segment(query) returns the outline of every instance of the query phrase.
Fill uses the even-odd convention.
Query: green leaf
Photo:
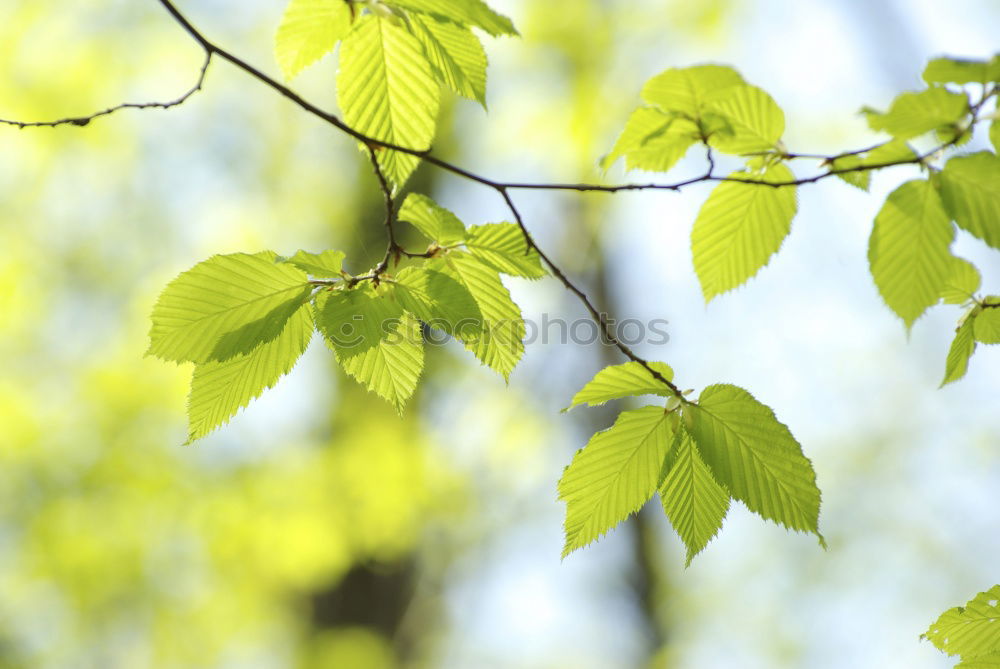
[[[961,258],[953,257],[951,272],[941,292],[941,299],[947,304],[962,304],[970,300],[979,289],[981,284],[981,277],[977,268],[970,262]]]
[[[994,306],[990,307],[982,308],[975,314],[973,330],[976,341],[986,344],[1000,344],[1000,306]],[[1000,305],[1000,299],[995,296],[986,297],[985,304]]]
[[[1000,584],[984,592],[979,593],[963,607],[954,607],[944,612],[929,628],[923,637],[928,639],[940,650],[950,655],[961,655],[964,661],[1000,652]]]
[[[499,373],[507,380],[524,352],[523,340],[526,332],[520,308],[513,302],[498,273],[467,253],[452,251],[443,259],[444,263],[436,263],[431,267],[444,272],[462,284],[475,300],[482,315],[482,330],[471,336],[463,335],[463,344],[482,362]]]
[[[416,36],[423,46],[428,60],[438,81],[460,95],[479,102],[485,107],[487,58],[481,42],[471,30],[461,25],[447,21],[441,21],[436,18],[413,16],[411,22]]]
[[[624,156],[627,170],[640,169],[648,171],[665,172],[674,166],[687,152],[690,146],[698,140],[698,128],[693,122],[666,114],[654,107],[641,107],[633,112],[611,151],[600,162],[601,169],[608,170],[620,157]]]
[[[153,309],[148,354],[169,361],[202,363],[210,361],[220,361],[250,352],[258,346],[276,338],[294,313],[309,299],[312,289],[304,272],[292,266],[273,262],[277,256],[271,252],[253,255],[241,253],[215,256],[182,273],[167,285]]]
[[[333,250],[325,250],[318,254],[299,250],[292,256],[288,258],[280,258],[281,262],[291,264],[315,278],[332,278],[341,277],[343,270],[343,261],[346,255],[342,252]]]
[[[996,153],[1000,153],[1000,120],[995,120],[990,124],[989,137]]]
[[[348,4],[342,0],[290,0],[276,34],[275,47],[275,55],[285,79],[292,79],[305,68],[315,62],[334,49],[337,43],[347,35],[351,27],[351,16]]]
[[[347,373],[379,396],[389,401],[401,413],[406,402],[412,395],[423,367],[424,356],[422,336],[419,322],[392,299],[377,293],[370,285],[347,290],[320,293],[317,303],[316,324],[335,353],[338,361]]]
[[[725,153],[741,154],[773,150],[780,140],[785,128],[785,120],[783,111],[765,91],[754,86],[744,84],[723,89],[709,96],[706,109],[722,116],[726,122],[726,127],[712,134],[709,139],[711,146]]]
[[[946,284],[952,274],[954,258],[949,249],[955,234],[954,227],[945,213],[936,190],[927,180],[913,180],[903,184],[890,194],[876,218],[870,238],[868,255],[872,275],[880,293],[887,305],[902,318],[908,329],[931,306],[937,303]]]
[[[469,252],[483,263],[499,272],[513,276],[535,279],[541,278],[547,275],[537,251],[533,247],[529,250],[520,227],[513,223],[493,223],[469,227],[467,232],[465,245]]]
[[[517,36],[518,32],[509,18],[494,11],[484,2],[480,0],[390,0],[390,4],[406,9],[482,29],[493,37],[505,35]]]
[[[640,409],[621,412],[613,427],[595,434],[584,448],[578,451],[560,479],[558,486],[559,498],[567,503],[563,557],[597,539],[629,515],[638,511],[656,492],[660,472],[671,438],[669,416],[662,407],[648,406]]]
[[[837,173],[837,177],[850,185],[854,186],[866,192],[869,190],[870,184],[871,172],[867,170],[861,170],[857,171]],[[831,171],[855,169],[863,165],[863,159],[861,155],[853,154],[838,157],[831,161],[830,167]]]
[[[1000,669],[1000,653],[980,656],[961,662],[956,665],[954,669]]]
[[[410,193],[405,200],[397,215],[398,219],[409,223],[418,229],[424,236],[442,246],[452,245],[464,241],[466,233],[465,225],[450,211],[438,205],[430,198],[424,195],[416,193]]]
[[[338,98],[346,123],[360,132],[385,142],[418,150],[427,150],[434,136],[440,92],[420,43],[406,28],[397,26],[391,21],[368,14],[360,18],[341,46],[339,74],[337,80]],[[387,176],[398,186],[404,184],[419,162],[419,157],[394,151],[380,150],[379,161]]]
[[[787,427],[776,419],[771,409],[758,401],[745,390],[728,384],[705,387],[697,405],[687,405],[684,412],[691,415],[690,431],[704,460],[710,468],[716,480],[725,486],[734,498],[743,501],[750,510],[794,530],[816,533],[822,539],[818,531],[820,496],[811,462],[803,454],[800,446]]]
[[[711,471],[702,459],[691,436],[682,427],[678,432],[664,464],[666,475],[658,488],[664,512],[687,548],[686,567],[692,560],[720,530],[730,504],[730,494],[714,478]]]
[[[976,344],[973,332],[974,317],[966,317],[957,331],[947,355],[945,375],[941,387],[964,377],[967,372],[969,360],[975,351]]]
[[[686,116],[693,121],[701,118],[708,99],[722,89],[745,83],[740,74],[730,67],[710,64],[680,68],[671,68],[651,78],[644,86],[641,95],[646,102],[656,105],[666,112],[676,112]]]
[[[883,114],[872,110],[865,110],[870,127],[876,131],[883,131],[900,139],[907,139],[918,136],[944,126],[949,126],[959,121],[969,110],[968,98],[965,94],[952,92],[942,87],[933,87],[920,92],[901,93],[893,102],[888,112]]]
[[[649,394],[664,396],[670,396],[674,393],[661,382],[656,379],[638,362],[631,361],[626,363],[604,367],[576,394],[567,410],[583,404],[594,406],[601,405],[610,400]],[[650,366],[670,382],[674,379],[674,373],[668,364],[660,362],[650,362]]]
[[[780,188],[727,181],[718,185],[701,208],[691,233],[694,267],[699,278],[706,303],[718,295],[738,287],[758,272],[780,248],[791,227],[791,223],[797,209],[795,188],[790,186]],[[729,175],[734,179],[754,179],[774,183],[794,180],[794,175],[786,166],[779,164],[773,166],[760,176],[739,172]]]
[[[945,57],[939,57],[929,61],[924,71],[923,76],[924,81],[929,84],[935,84],[954,83],[958,84],[981,83],[986,83],[1000,79],[1000,58],[995,58],[991,61],[957,59]]]
[[[915,160],[917,155],[905,140],[897,139],[893,139],[876,147],[864,154],[863,164],[873,166],[877,166],[886,165]]]
[[[307,347],[313,331],[313,319],[310,306],[306,304],[296,311],[276,338],[256,348],[248,354],[236,356],[223,362],[211,362],[195,365],[188,402],[189,431],[188,443],[195,441],[225,423],[252,400],[269,388],[292,369]]]
[[[430,267],[405,267],[394,280],[395,294],[402,307],[430,326],[443,331],[459,339],[473,338],[483,330],[483,317],[475,300],[466,287],[451,276]]]
[[[983,151],[974,154],[957,156],[950,159],[940,174],[941,196],[946,209],[959,226],[996,249],[1000,249],[1000,158],[988,151]]]

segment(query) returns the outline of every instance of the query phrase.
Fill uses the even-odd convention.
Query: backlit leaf
[[[953,269],[953,257],[949,249],[955,234],[953,226],[942,206],[937,192],[931,183],[925,180],[914,180],[905,183],[890,194],[876,218],[870,238],[868,255],[872,275],[880,293],[887,305],[904,320],[907,328],[931,306],[938,302]]]
[[[338,98],[346,123],[364,134],[386,142],[416,150],[428,150],[434,136],[439,98],[439,86],[433,76],[431,66],[424,54],[422,45],[405,27],[397,26],[390,20],[367,14],[360,18],[343,42],[340,53],[340,68],[337,80]],[[379,153],[379,162],[389,178],[398,186],[405,182],[420,161],[416,156],[382,149]]]
[[[727,490],[717,482],[702,458],[691,436],[682,427],[677,435],[664,464],[666,475],[659,487],[660,498],[666,515],[687,548],[686,564],[690,565],[692,560],[720,530],[730,504],[730,496]]]
[[[984,307],[975,316],[973,326],[973,330],[976,341],[985,344],[1000,344],[1000,305],[1000,298],[994,296],[990,296],[984,300],[985,304],[994,306]]]
[[[344,255],[341,251],[326,250],[318,254],[299,250],[292,257],[282,259],[282,262],[290,264],[316,278],[333,278],[342,276]]]
[[[661,382],[651,375],[649,371],[638,362],[630,361],[625,363],[606,367],[602,369],[574,396],[571,405],[566,409],[571,409],[582,404],[593,406],[601,405],[610,400],[633,396],[651,394],[665,396],[670,396],[674,393]],[[649,365],[668,381],[673,381],[673,370],[665,363],[652,361]]]
[[[438,205],[430,198],[424,195],[416,193],[410,193],[405,200],[398,213],[397,218],[413,225],[427,238],[443,246],[455,244],[464,240],[466,233],[465,225],[450,211]]]
[[[959,226],[996,249],[1000,249],[1000,158],[987,150],[977,153],[952,157],[940,173],[941,197],[947,211]]]
[[[558,484],[559,498],[567,503],[563,557],[597,539],[629,515],[638,511],[652,496],[656,490],[662,465],[672,436],[668,416],[663,407],[649,406],[644,408],[622,412],[612,427],[594,435],[585,447],[577,452]]]
[[[817,534],[820,496],[811,462],[803,455],[801,447],[786,426],[777,420],[770,408],[759,402],[745,390],[728,384],[705,387],[696,406],[685,406],[684,411],[692,416],[690,431],[704,460],[710,468],[716,480],[727,488],[733,497],[743,502],[752,511],[792,529]]]
[[[469,252],[483,263],[504,274],[532,279],[542,278],[547,275],[537,251],[532,247],[529,251],[523,234],[519,226],[513,223],[493,223],[471,226],[467,231],[465,244]]]
[[[483,317],[475,300],[466,287],[454,278],[429,266],[403,268],[394,281],[395,295],[402,307],[430,326],[443,331],[459,339],[473,338],[483,330]]]
[[[347,35],[351,26],[351,17],[348,4],[343,0],[290,0],[277,31],[275,45],[275,55],[285,78],[290,79],[334,49],[337,43]]]
[[[1000,584],[978,594],[964,606],[951,608],[943,613],[929,628],[923,637],[929,640],[940,650],[950,655],[961,655],[964,660],[970,660],[980,656],[1000,653]]]
[[[725,128],[713,133],[709,139],[711,146],[725,153],[742,154],[773,150],[781,139],[785,126],[784,112],[767,93],[761,89],[750,85],[740,85],[720,90],[708,98],[707,109],[723,117],[726,122]]]
[[[275,253],[253,255],[241,253],[213,256],[181,274],[167,285],[153,309],[148,354],[165,360],[197,362],[220,361],[250,352],[258,346],[276,338],[296,311],[309,299],[312,289],[304,272],[294,266],[275,262]]]
[[[494,36],[508,35],[517,36],[518,32],[509,18],[497,13],[481,0],[388,0],[392,5],[452,21],[461,24],[477,27]]]
[[[691,233],[694,266],[699,279],[706,302],[718,295],[740,286],[759,271],[779,249],[790,230],[792,221],[797,209],[795,188],[790,186],[779,188],[727,181],[718,185],[703,205]],[[794,180],[794,174],[785,166],[778,163],[761,176],[739,172],[729,175],[735,179],[755,179],[774,183]]]
[[[875,131],[883,131],[900,139],[906,139],[918,136],[944,126],[948,126],[957,122],[967,113],[969,106],[966,94],[952,92],[942,87],[933,87],[923,91],[903,93],[894,100],[888,112],[884,113],[867,110],[868,125]]]
[[[986,83],[1000,79],[1000,58],[995,58],[991,61],[957,59],[946,57],[939,57],[929,61],[923,73],[923,80],[929,84],[954,83],[958,84],[979,83]]]
[[[268,388],[273,387],[279,379],[290,371],[307,347],[313,331],[313,320],[310,306],[306,304],[293,314],[280,334],[274,339],[256,348],[248,354],[236,356],[223,362],[211,362],[195,365],[188,402],[189,431],[188,443],[198,439],[224,424],[242,408]]]
[[[423,367],[424,356],[422,335],[418,321],[388,296],[379,293],[370,286],[360,286],[353,289],[321,293],[317,301],[316,324],[335,353],[338,361],[347,373],[378,395],[389,401],[401,413],[406,402],[412,395]]]
[[[969,360],[975,351],[976,345],[973,330],[974,317],[967,317],[957,330],[947,356],[945,375],[941,385],[943,386],[963,378],[967,372]]]
[[[487,58],[481,42],[467,27],[447,21],[441,21],[431,17],[412,16],[411,21],[415,34],[424,47],[427,58],[433,67],[436,78],[456,93],[465,97],[480,102],[485,108]]]
[[[952,266],[951,272],[942,289],[941,298],[947,304],[962,304],[970,300],[980,287],[981,279],[979,271],[971,262],[954,256],[951,262]]]
[[[710,64],[680,68],[671,68],[651,78],[645,85],[641,94],[643,99],[667,112],[678,112],[693,120],[697,120],[701,118],[709,98],[720,90],[745,83],[740,74],[730,67]]]
[[[611,151],[600,161],[601,168],[606,170],[624,155],[627,169],[640,169],[648,171],[665,172],[675,165],[687,152],[690,146],[698,140],[698,129],[694,123],[686,119],[673,117],[653,107],[641,107],[633,112]]]

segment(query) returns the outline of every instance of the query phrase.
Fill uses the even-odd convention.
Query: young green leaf
[[[293,266],[275,262],[276,255],[270,252],[252,255],[241,253],[214,256],[182,273],[167,285],[153,309],[148,355],[171,361],[200,363],[224,360],[251,352],[255,348],[276,338],[296,311],[309,299],[312,289],[304,272]]]
[[[315,62],[334,49],[337,43],[347,35],[351,26],[351,16],[348,4],[340,0],[290,0],[277,31],[275,43],[275,55],[285,79],[292,79],[305,68]]]
[[[574,396],[568,410],[583,404],[598,406],[610,400],[649,394],[664,396],[670,396],[674,393],[661,382],[651,375],[649,371],[638,362],[630,361],[624,363],[603,368]],[[668,381],[672,381],[674,377],[673,370],[665,363],[652,361],[649,365]]]
[[[394,294],[403,308],[412,313],[420,320],[459,339],[472,338],[483,331],[483,317],[478,305],[472,295],[465,286],[449,275],[427,266],[404,268],[394,280]]]
[[[705,387],[697,405],[686,406],[684,411],[691,416],[690,432],[704,461],[708,464],[716,480],[726,487],[734,498],[741,500],[752,511],[792,529],[819,534],[818,523],[820,496],[811,462],[803,454],[800,446],[786,426],[777,420],[772,410],[741,388],[726,384]]]
[[[966,94],[952,92],[942,87],[932,87],[927,90],[900,94],[893,102],[888,112],[882,113],[865,109],[870,127],[876,131],[883,131],[899,139],[913,138],[944,126],[949,126],[959,121],[969,111],[969,103]]]
[[[876,218],[870,238],[868,254],[872,276],[881,295],[888,306],[903,319],[907,329],[931,306],[937,303],[946,284],[952,274],[954,261],[949,249],[955,234],[954,227],[945,213],[937,192],[932,184],[925,180],[913,180],[903,184],[890,194]]]
[[[680,68],[670,68],[648,80],[643,89],[641,95],[646,102],[656,105],[666,112],[676,112],[693,120],[700,120],[709,98],[720,90],[745,83],[740,74],[730,67],[710,64]]]
[[[368,14],[360,18],[343,42],[340,53],[340,69],[337,80],[338,98],[346,123],[358,131],[382,141],[417,150],[427,150],[434,136],[440,91],[420,42],[405,28],[395,25],[392,21]],[[402,186],[420,161],[416,156],[388,150],[380,150],[379,161],[387,176],[398,186]]]
[[[509,18],[497,13],[481,0],[388,0],[391,4],[405,9],[448,20],[461,24],[477,27],[494,37],[506,35],[517,36],[518,32]]]
[[[563,557],[597,539],[629,515],[638,511],[652,496],[656,490],[662,465],[672,436],[667,412],[662,407],[648,406],[640,409],[621,412],[613,427],[595,434],[584,448],[577,452],[558,484],[559,498],[567,503]]]
[[[398,219],[409,223],[418,229],[426,238],[443,246],[451,245],[461,242],[465,239],[466,231],[464,224],[450,211],[436,204],[430,197],[417,193],[410,193],[406,198],[397,215]]]
[[[698,128],[692,121],[667,114],[654,107],[641,107],[633,112],[611,151],[600,160],[601,169],[608,170],[620,157],[625,156],[626,170],[639,169],[664,173],[674,166],[687,152],[690,146],[698,140]]]
[[[547,275],[537,251],[528,247],[524,236],[519,226],[513,223],[494,223],[471,226],[467,231],[465,245],[469,252],[483,263],[501,273],[524,278],[537,279]]]
[[[682,427],[675,436],[673,444],[664,462],[665,476],[659,486],[659,492],[664,512],[687,548],[686,566],[690,565],[691,561],[717,534],[728,511],[731,499],[727,490],[717,482],[700,455],[691,435]]]
[[[282,258],[281,261],[292,265],[316,278],[330,278],[341,277],[343,270],[343,261],[346,255],[342,252],[333,250],[326,250],[318,254],[299,250],[292,256],[288,258]]]
[[[423,367],[424,356],[422,336],[419,323],[394,300],[378,293],[369,285],[347,290],[321,293],[317,301],[316,324],[335,353],[338,361],[347,373],[379,396],[389,401],[401,413],[406,402],[412,395]]]
[[[1000,59],[994,58],[992,62],[977,60],[956,59],[947,57],[939,57],[929,61],[923,73],[923,80],[929,84],[937,84],[952,83],[961,84],[978,83],[983,84],[1000,79]]]
[[[416,36],[423,46],[428,60],[438,81],[460,95],[479,102],[485,108],[487,58],[481,42],[469,28],[449,21],[442,21],[432,17],[423,17],[415,15],[410,19]]]
[[[963,378],[967,372],[969,360],[975,351],[976,345],[973,330],[974,316],[968,316],[957,330],[947,356],[945,375],[942,382],[941,387]]]
[[[727,123],[725,129],[712,134],[709,139],[711,146],[725,153],[736,154],[743,154],[773,150],[780,140],[785,128],[785,120],[783,111],[765,91],[754,86],[744,84],[720,90],[708,97],[706,109],[723,117]]]
[[[444,272],[462,284],[475,300],[482,315],[482,329],[471,336],[465,334],[462,340],[466,347],[482,362],[499,373],[507,380],[524,352],[523,341],[526,331],[520,308],[514,303],[497,272],[467,253],[452,251],[443,259],[443,263],[436,263],[430,266]]]
[[[868,193],[870,185],[871,172],[868,170],[839,172],[835,175],[845,182]],[[863,166],[863,157],[858,154],[852,154],[835,158],[830,164],[830,169],[835,172],[841,170],[849,170]]]
[[[694,267],[698,276],[706,302],[718,295],[740,286],[759,271],[780,248],[791,227],[791,223],[797,209],[795,188],[790,186],[778,188],[728,181],[718,185],[703,205],[693,227],[691,236]],[[738,171],[729,176],[734,179],[758,179],[773,183],[792,181],[795,177],[785,165],[773,165],[761,177]]]
[[[996,249],[1000,249],[1000,158],[988,151],[952,157],[940,173],[941,197],[947,211],[959,226]]]
[[[979,289],[981,284],[981,277],[977,268],[971,263],[961,258],[955,257],[951,260],[952,267],[951,272],[941,292],[941,299],[947,304],[962,304],[970,300]]]
[[[313,319],[310,306],[306,304],[296,311],[276,338],[256,348],[248,354],[236,356],[223,362],[211,362],[195,365],[188,402],[188,416],[189,422],[188,443],[195,441],[227,422],[241,409],[265,390],[275,385],[279,379],[291,370],[308,346],[313,330]]]
[[[973,330],[976,341],[985,344],[1000,344],[1000,306],[989,306],[976,311],[973,321]],[[989,305],[1000,305],[1000,302],[996,296],[991,296],[985,299],[985,303]]]
[[[940,650],[950,655],[960,655],[965,661],[1000,653],[1000,585],[996,585],[984,592],[978,594],[964,606],[955,607],[944,612],[929,628],[922,637],[929,640]]]

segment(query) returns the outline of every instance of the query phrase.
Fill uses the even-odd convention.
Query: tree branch
[[[189,90],[179,97],[173,100],[164,102],[124,103],[84,116],[69,117],[51,121],[23,121],[0,119],[0,124],[14,126],[22,129],[30,127],[56,127],[66,125],[71,125],[81,127],[86,126],[92,121],[100,117],[108,116],[125,109],[169,109],[181,105],[198,92],[202,90],[213,55],[212,51],[206,51],[204,61],[195,84]]]

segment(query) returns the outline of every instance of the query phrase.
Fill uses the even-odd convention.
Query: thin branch
[[[378,161],[378,148],[368,144],[368,151],[371,163],[383,195],[386,211],[384,225],[386,229],[388,241],[384,258],[373,271],[376,281],[388,268],[391,259],[395,258],[397,264],[403,251],[397,242],[395,234],[395,218],[396,214],[392,189]]]
[[[212,51],[206,51],[204,61],[195,84],[186,92],[176,99],[164,102],[124,103],[84,116],[69,117],[51,121],[23,121],[0,119],[0,124],[14,126],[22,129],[30,127],[55,127],[69,125],[81,127],[86,126],[92,121],[98,118],[111,115],[125,109],[169,109],[181,105],[198,92],[202,90],[213,55]]]

